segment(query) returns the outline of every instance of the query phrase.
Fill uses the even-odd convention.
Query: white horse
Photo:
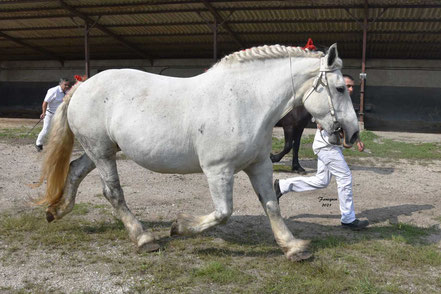
[[[331,140],[338,143],[341,133],[345,134],[345,144],[351,146],[358,137],[358,122],[340,70],[342,65],[335,43],[326,53],[304,50],[298,47],[288,47],[277,45],[251,48],[228,55],[206,72],[192,78],[179,78],[167,77],[130,69],[108,70],[100,73],[74,87],[56,113],[43,164],[41,182],[47,180],[46,193],[37,203],[48,205],[46,217],[48,221],[61,218],[73,209],[78,185],[91,170],[98,168],[102,181],[104,195],[112,205],[128,231],[130,237],[139,248],[151,251],[159,248],[152,233],[146,231],[128,208],[120,185],[115,157],[120,150],[128,157],[147,169],[162,173],[195,173],[202,172],[206,175],[215,209],[212,213],[202,216],[179,214],[171,229],[171,235],[181,235],[199,233],[227,220],[233,212],[233,175],[242,170],[246,172],[270,222],[275,239],[287,257],[292,260],[309,259],[308,241],[294,238],[282,219],[272,183],[272,164],[270,158],[272,130],[277,121],[295,106],[303,103],[307,109],[328,132],[333,134]],[[69,164],[74,135],[85,150],[85,154]]]

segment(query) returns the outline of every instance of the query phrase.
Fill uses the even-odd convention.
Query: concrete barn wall
[[[373,59],[367,61],[367,83],[365,101],[365,128],[369,130],[394,130],[441,133],[441,60],[389,60]],[[56,61],[5,61],[0,63],[0,116],[23,117],[38,117],[40,112],[41,104],[48,88],[55,86],[60,77],[66,77],[73,80],[74,74],[84,74],[84,61],[66,61],[63,65]],[[154,60],[153,64],[145,60],[97,60],[91,61],[91,75],[110,68],[133,68],[157,74],[179,77],[188,77],[202,73],[211,66],[213,60],[205,59],[165,59]],[[350,59],[345,59],[343,72],[352,75],[355,79],[355,93],[353,100],[355,106],[359,105],[359,74],[361,66],[360,60]]]

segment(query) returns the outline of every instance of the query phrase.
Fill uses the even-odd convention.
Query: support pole
[[[365,0],[364,7],[364,14],[363,29],[362,62],[361,74],[362,80],[361,78],[360,93],[360,102],[359,121],[362,128],[363,130],[364,128],[364,110],[365,86],[366,78],[365,80],[366,60],[366,55],[367,39],[368,17],[368,0]]]
[[[217,21],[218,20],[214,19],[213,28],[212,26],[213,36],[213,60],[215,64],[217,62],[218,52],[217,53],[218,49],[217,34]]]
[[[88,40],[89,34],[89,26],[86,20],[85,25],[85,72],[86,78],[89,78],[90,76],[90,65],[89,44]]]

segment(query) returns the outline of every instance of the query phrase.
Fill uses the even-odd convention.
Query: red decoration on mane
[[[305,49],[312,50],[317,50],[317,48],[315,47],[311,38],[308,38],[307,44],[303,47],[301,48]]]
[[[82,82],[86,80],[87,78],[87,76],[85,75],[81,76],[79,75],[75,75],[74,77],[76,81]]]

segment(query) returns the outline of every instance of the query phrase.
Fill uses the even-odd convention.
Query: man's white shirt
[[[58,85],[48,90],[45,98],[44,101],[48,103],[47,110],[51,113],[55,113],[55,112],[59,105],[63,102],[63,98],[66,94],[62,91],[61,86]]]

